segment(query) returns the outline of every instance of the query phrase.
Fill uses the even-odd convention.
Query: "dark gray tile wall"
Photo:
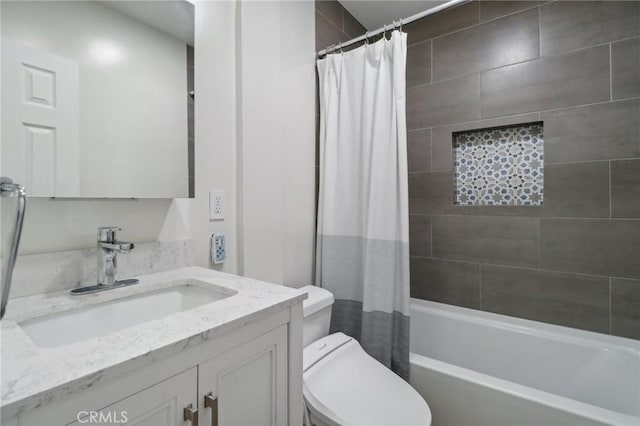
[[[611,161],[611,216],[618,218],[640,218],[640,159],[632,160]]]
[[[403,30],[408,33],[408,44],[411,45],[462,29],[479,23],[479,2],[470,2],[455,8],[446,10],[438,14],[427,16],[425,18],[403,26]]]
[[[481,77],[482,93],[482,118],[492,117],[585,104],[607,101],[610,99],[610,71],[609,46],[599,46],[574,52],[558,55],[482,72]]]
[[[640,96],[640,38],[633,38],[612,44],[612,93],[613,99],[620,99]]]
[[[355,37],[365,33],[366,29],[336,0],[316,0],[315,5],[316,19],[315,42],[317,51],[324,49],[332,45],[349,40]]]
[[[420,258],[415,257],[411,261],[410,275],[416,279],[412,281],[411,294],[415,297],[472,308],[480,308],[480,290],[479,271],[480,265],[472,263],[447,261],[438,259]],[[414,282],[425,284],[414,286]]]
[[[527,1],[523,0],[519,1],[484,1],[480,1],[480,22],[484,22],[535,7],[546,2],[544,1]]]
[[[603,160],[640,157],[640,125],[638,119],[640,115],[640,99],[636,98],[624,101],[603,103],[551,111],[541,112],[540,119],[544,122],[545,140],[545,160],[547,164],[577,161]]]
[[[637,326],[640,321],[640,281],[636,280],[612,278],[611,281],[611,332],[613,334],[636,339],[640,339],[640,327]]]
[[[551,272],[532,269],[509,268],[487,265],[481,265],[482,309],[487,311],[558,324],[566,326],[609,333],[609,279],[605,277]]]
[[[542,55],[548,55],[580,49],[640,35],[640,3],[636,1],[559,1],[540,6],[541,46]]]
[[[407,64],[407,123],[408,127],[411,276],[411,296],[583,329],[640,339],[640,69],[640,2],[510,1],[474,1],[405,26],[409,41]],[[536,121],[544,121],[545,153],[545,204],[540,207],[468,207],[452,205],[452,132]]]
[[[636,220],[578,219],[552,218],[554,219],[540,219],[540,264],[543,269],[572,272],[581,272],[595,275],[640,278],[640,221]]]
[[[538,220],[534,218],[506,217],[440,215],[432,217],[432,252],[434,258],[470,261],[500,265],[508,265],[535,267],[539,264],[538,255]]]
[[[538,8],[534,9],[492,21],[483,25],[479,25],[438,38],[433,41],[433,77],[435,81],[535,59],[539,58],[539,41]]]
[[[431,167],[431,129],[426,129],[409,132],[407,134],[407,151],[408,171],[430,171]]]
[[[424,128],[446,124],[480,119],[480,87],[478,74],[471,75],[407,89],[407,125],[408,129]]]
[[[408,47],[407,51],[406,74],[406,87],[410,88],[422,85],[431,82],[431,41],[427,41]]]

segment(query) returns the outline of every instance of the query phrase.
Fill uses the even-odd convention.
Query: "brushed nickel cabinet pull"
[[[191,426],[199,426],[198,415],[198,410],[194,408],[192,404],[191,403],[184,407],[183,414],[183,420],[185,421],[189,421],[191,422]]]
[[[218,399],[213,397],[212,392],[210,392],[204,395],[204,404],[205,408],[211,408],[211,426],[218,426]]]

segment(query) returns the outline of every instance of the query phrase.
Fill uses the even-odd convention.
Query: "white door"
[[[191,426],[192,422],[184,420],[184,410],[190,403],[193,409],[197,409],[197,368],[194,367],[186,371],[161,382],[111,405],[103,408],[96,412],[85,413],[71,426],[77,426],[91,424],[125,424],[129,426]]]
[[[2,43],[2,168],[3,174],[24,185],[29,196],[79,196],[79,94],[78,65],[75,61],[5,39]]]
[[[208,426],[287,426],[287,326],[282,326],[219,356],[212,360],[198,365],[198,390],[200,414],[200,424]]]

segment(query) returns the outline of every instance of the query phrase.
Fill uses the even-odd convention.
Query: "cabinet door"
[[[201,426],[266,426],[287,425],[287,377],[287,329],[285,325],[233,349],[207,362],[200,364],[198,368],[198,390]]]
[[[190,421],[184,421],[184,408],[191,403],[193,408],[197,408],[197,368],[194,367],[113,404],[107,406],[96,412],[79,412],[77,421],[70,425],[77,426],[89,424],[125,424],[129,426],[191,426]]]

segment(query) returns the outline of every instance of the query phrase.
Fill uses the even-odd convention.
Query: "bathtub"
[[[610,424],[640,426],[640,341],[621,338],[416,299],[411,299],[411,383],[430,405],[434,425],[538,426]]]

